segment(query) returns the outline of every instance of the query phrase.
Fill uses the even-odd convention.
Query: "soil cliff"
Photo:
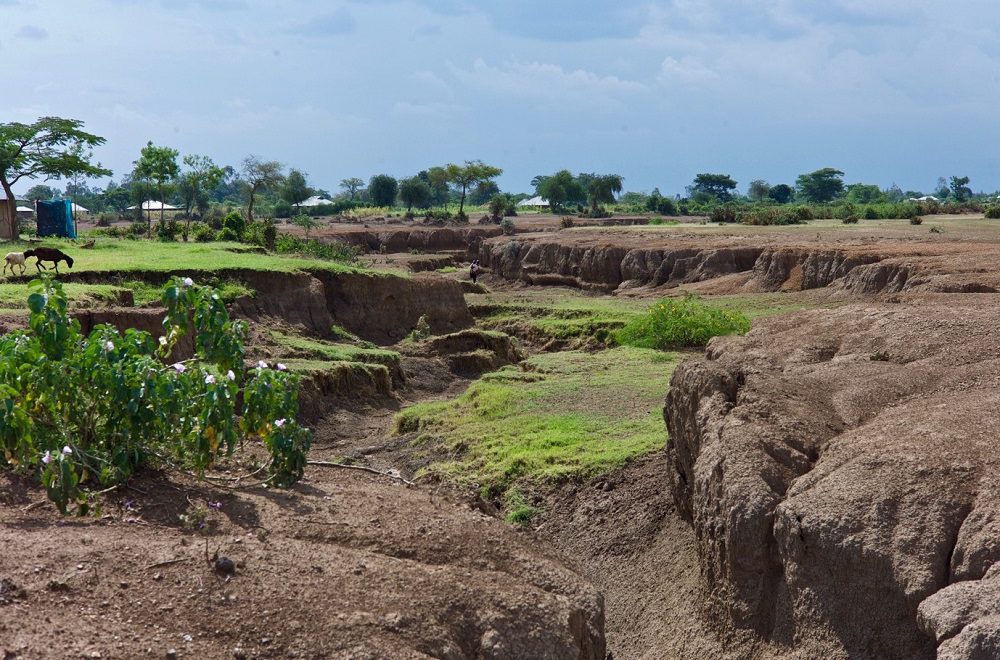
[[[706,608],[716,618],[792,649],[812,648],[829,657],[1000,657],[1000,581],[990,568],[1000,557],[997,545],[1000,449],[995,440],[1000,430],[1000,333],[995,312],[972,297],[954,295],[909,305],[848,306],[832,311],[807,312],[760,321],[746,337],[712,340],[704,358],[683,364],[674,373],[664,412],[668,428],[669,487],[678,510],[695,530]]]

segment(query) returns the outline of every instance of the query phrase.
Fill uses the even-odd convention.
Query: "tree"
[[[968,176],[959,177],[957,176],[951,176],[949,186],[951,195],[957,202],[962,202],[972,196],[972,191],[968,186],[970,179]]]
[[[558,212],[566,202],[575,202],[586,198],[586,192],[570,171],[566,170],[561,170],[550,176],[546,177],[535,177],[539,182],[535,191],[547,201],[554,212]]]
[[[57,190],[47,185],[41,184],[37,184],[28,189],[25,195],[25,199],[32,201],[39,200],[48,200],[55,199],[58,194]]]
[[[177,178],[179,170],[176,160],[179,154],[177,150],[167,147],[156,147],[150,140],[141,151],[139,160],[135,162],[136,172],[138,176],[155,184],[161,205],[160,212],[160,224],[164,224],[164,210],[163,205],[165,201],[164,189],[166,184]],[[148,219],[148,234],[151,238],[151,221]]]
[[[313,191],[308,185],[304,174],[296,169],[292,169],[286,179],[281,191],[281,198],[293,206],[298,206],[312,195]]]
[[[16,122],[0,124],[0,185],[5,195],[8,208],[6,227],[0,228],[0,233],[12,239],[18,239],[18,227],[16,211],[16,202],[12,187],[23,178],[63,178],[78,173],[90,176],[111,176],[111,171],[91,161],[91,154],[82,152],[84,147],[95,147],[104,144],[105,139],[82,130],[83,121],[54,117],[42,117],[30,125]]]
[[[748,189],[748,197],[755,202],[762,202],[768,197],[771,187],[764,179],[757,179],[750,182]]]
[[[284,178],[282,171],[283,166],[276,161],[263,161],[252,154],[243,160],[242,170],[247,201],[247,223],[253,223],[253,212],[256,196],[262,191],[270,189],[280,184]]]
[[[340,188],[347,192],[351,201],[354,201],[357,193],[364,185],[364,181],[362,179],[355,177],[344,179],[340,181]]]
[[[846,186],[846,199],[852,203],[859,204],[870,204],[882,201],[884,198],[881,190],[876,184],[863,184],[859,183]]]
[[[305,238],[309,239],[309,232],[313,229],[319,226],[319,222],[312,217],[306,214],[300,214],[291,219],[291,223],[303,229],[305,233]]]
[[[386,174],[380,174],[374,176],[370,179],[368,189],[369,195],[373,205],[379,207],[392,207],[396,198],[398,190],[398,181],[393,177]]]
[[[613,203],[615,200],[615,194],[621,192],[623,184],[623,177],[616,174],[594,176],[589,182],[587,188],[587,193],[591,208],[591,212],[596,215],[599,209],[599,205],[603,203]]]
[[[408,215],[414,206],[419,207],[426,207],[431,198],[432,192],[428,183],[416,176],[405,179],[400,182],[398,195],[401,202],[406,205]]]
[[[191,209],[197,207],[202,217],[209,206],[209,191],[217,187],[225,174],[223,169],[215,165],[208,156],[186,155],[183,160],[188,169],[179,178],[179,189],[184,206],[186,222],[182,238],[187,242],[191,220]]]
[[[447,207],[449,199],[448,174],[444,167],[436,166],[426,171],[419,173],[418,177],[427,181],[431,189],[432,194],[431,199],[432,204],[439,204]]]
[[[790,186],[786,184],[778,184],[771,187],[768,193],[768,197],[779,204],[786,204],[791,202],[794,196],[794,189]]]
[[[470,191],[469,198],[470,205],[479,206],[487,203],[495,196],[501,193],[497,183],[493,181],[484,181],[479,183]]]
[[[826,167],[807,174],[803,174],[796,178],[796,190],[798,195],[808,202],[817,203],[823,203],[830,202],[844,192],[843,172],[834,168]]]
[[[934,195],[942,200],[946,199],[950,195],[950,191],[947,180],[943,177],[938,177]],[[923,195],[916,195],[919,197]]]
[[[465,165],[448,164],[445,168],[447,180],[461,190],[459,216],[460,218],[464,216],[464,204],[469,187],[480,183],[489,181],[502,174],[502,169],[486,164],[479,160],[465,161]]]
[[[118,184],[111,180],[101,194],[102,201],[105,207],[115,210],[118,214],[124,214],[130,204],[131,194],[129,185],[127,180],[123,180],[122,184]]]
[[[695,178],[692,185],[688,187],[689,195],[702,201],[707,201],[712,198],[719,202],[725,202],[732,199],[732,192],[737,188],[737,182],[728,174],[698,173]]]

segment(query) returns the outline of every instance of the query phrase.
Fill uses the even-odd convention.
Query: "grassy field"
[[[43,245],[59,248],[72,256],[75,261],[74,266],[69,272],[89,271],[102,272],[157,271],[201,271],[209,273],[227,270],[258,270],[284,272],[319,271],[346,271],[356,269],[339,262],[283,255],[263,254],[249,250],[245,244],[224,242],[206,243],[190,243],[98,238],[93,249],[82,250],[79,243],[58,239],[42,241]],[[10,243],[6,249],[22,251],[38,244]],[[36,274],[34,260],[29,259],[28,273]],[[64,264],[60,264],[60,271],[67,270]]]
[[[399,413],[396,422],[398,432],[417,432],[416,445],[434,455],[452,454],[454,459],[434,461],[424,470],[465,486],[479,489],[485,496],[511,498],[510,491],[519,486],[594,476],[620,467],[631,459],[663,447],[666,439],[661,410],[670,375],[683,354],[625,347],[596,352],[571,351],[533,356],[519,366],[506,367],[483,377],[454,400],[416,404]]]
[[[397,352],[370,346],[362,346],[346,343],[335,343],[289,334],[277,330],[273,330],[268,333],[271,340],[284,349],[296,360],[325,362],[330,361],[355,362],[369,364],[379,364],[388,367],[393,367],[399,364],[400,356]]]

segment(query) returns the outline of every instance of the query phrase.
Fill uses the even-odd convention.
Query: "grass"
[[[709,306],[692,296],[682,298],[664,298],[653,304],[645,314],[634,319],[614,335],[619,343],[638,347],[664,350],[673,347],[690,347],[705,346],[712,337],[735,334],[745,334],[750,328],[750,319],[741,312]]]
[[[435,455],[449,455],[455,457],[431,463],[424,471],[479,490],[486,496],[497,497],[520,485],[590,477],[619,468],[631,459],[663,447],[667,436],[660,411],[672,370],[683,354],[622,347],[598,352],[573,351],[536,355],[518,367],[510,366],[482,377],[455,400],[416,404],[397,414],[396,427],[400,433],[416,432],[416,443]]]
[[[92,249],[84,250],[76,243],[66,240],[46,240],[41,244],[65,250],[74,258],[75,264],[71,272],[88,271],[102,272],[183,271],[198,271],[213,273],[228,270],[257,270],[281,272],[326,271],[345,272],[359,269],[333,261],[283,255],[263,254],[247,251],[244,244],[223,242],[205,243],[162,242],[156,241],[97,238]],[[29,244],[11,244],[9,249],[28,250]]]
[[[67,283],[62,285],[72,307],[82,307],[105,306],[116,304],[120,301],[126,287],[104,284],[89,284]],[[0,283],[0,309],[27,310],[27,299],[28,293],[27,284]]]
[[[291,350],[297,359],[301,358],[305,361],[322,362],[350,362],[383,365],[387,367],[394,367],[399,364],[400,357],[398,353],[388,350],[354,345],[350,344],[332,343],[285,333],[273,330],[269,333],[271,339],[281,346]]]
[[[163,286],[146,282],[141,280],[128,280],[121,282],[120,287],[133,291],[134,305],[141,306],[161,302]],[[228,303],[240,297],[254,295],[255,291],[240,282],[229,279],[224,279],[220,281],[210,281],[205,283],[213,285],[223,300]]]

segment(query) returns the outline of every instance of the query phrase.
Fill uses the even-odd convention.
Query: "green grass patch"
[[[518,366],[510,366],[484,376],[454,400],[423,403],[407,408],[396,417],[397,432],[418,432],[417,442],[432,450],[458,457],[429,464],[425,471],[480,490],[485,496],[498,497],[519,481],[554,481],[594,476],[620,467],[631,459],[663,447],[666,435],[661,413],[662,402],[673,369],[682,354],[627,347],[597,352],[572,351],[537,355]]]
[[[119,286],[133,291],[134,305],[139,306],[161,303],[163,286],[154,284],[140,280],[126,280]],[[219,281],[210,282],[222,299],[228,303],[233,301],[240,297],[254,295],[255,291],[242,283],[231,279],[227,279]]]
[[[229,270],[257,270],[281,272],[322,271],[352,271],[358,268],[333,261],[284,255],[262,254],[247,250],[244,244],[224,242],[202,243],[162,242],[158,241],[97,238],[93,249],[82,250],[77,243],[66,240],[44,240],[43,245],[59,248],[72,256],[75,261],[72,273],[83,270],[100,272],[185,271],[215,272]],[[25,250],[30,244],[11,244],[10,249]]]
[[[454,266],[446,266],[436,269],[436,272],[446,274],[458,272],[458,268]]]
[[[394,367],[399,364],[400,358],[399,354],[393,351],[350,344],[333,343],[285,333],[278,331],[270,331],[270,336],[273,341],[293,352],[297,358],[302,358],[308,360],[354,362],[383,365],[389,367]]]
[[[65,283],[63,288],[71,307],[79,308],[83,307],[106,306],[119,303],[126,287],[117,286],[108,284],[89,284]],[[0,308],[15,310],[28,310],[27,299],[29,293],[27,283],[2,283],[0,287]]]
[[[749,318],[741,312],[706,305],[693,295],[682,298],[664,298],[652,305],[646,314],[631,321],[615,335],[616,340],[624,345],[663,350],[671,348],[704,346],[712,337],[735,334],[743,334],[749,331],[751,323]]]

